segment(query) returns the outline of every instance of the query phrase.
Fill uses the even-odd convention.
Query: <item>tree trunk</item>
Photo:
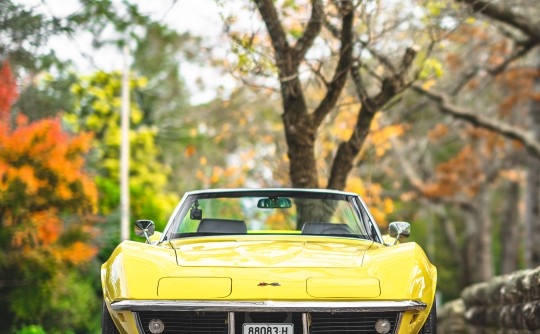
[[[474,283],[481,282],[491,279],[493,275],[492,236],[492,224],[488,206],[489,194],[485,189],[481,189],[475,199],[465,212],[466,224],[466,231],[464,252],[465,268],[466,272],[464,286]]]
[[[527,157],[527,175],[526,180],[525,203],[525,242],[526,256],[525,254],[526,266],[529,268],[534,268],[540,265],[540,233],[539,229],[540,219],[539,197],[540,179],[540,163],[539,159],[531,156]]]
[[[287,83],[283,82],[281,86],[284,110],[283,117],[284,128],[288,151],[290,180],[293,188],[319,188],[317,165],[315,155],[316,127],[313,123],[312,118],[308,113],[308,109],[302,92],[301,83],[297,77]],[[297,217],[297,229],[301,230],[304,223],[308,221],[315,221],[312,214],[312,208],[309,202],[299,202],[297,205],[298,216]]]
[[[527,160],[527,172],[525,198],[525,246],[526,252],[525,256],[526,266],[529,268],[540,266],[540,158],[530,153]],[[530,109],[530,124],[532,134],[536,140],[540,140],[540,102],[533,98]],[[540,96],[540,76],[537,75],[533,86],[532,93],[535,96]],[[540,64],[540,50],[538,51],[537,58]]]
[[[460,245],[459,240],[454,221],[451,218],[446,209],[443,205],[438,204],[434,204],[434,208],[437,215],[442,224],[442,229],[448,243],[453,259],[456,264],[456,267],[459,273],[458,276],[460,278],[460,282],[464,284],[467,280],[466,277],[467,273],[466,269],[461,264],[467,262],[463,257],[462,247]]]
[[[519,207],[519,183],[511,181],[508,185],[506,206],[504,212],[501,224],[501,260],[501,274],[508,274],[518,270],[520,241],[520,223],[518,205]]]
[[[284,102],[285,111],[283,115],[284,128],[288,151],[288,155],[290,166],[290,176],[292,187],[299,188],[318,188],[319,186],[316,160],[315,157],[315,151],[316,129],[311,123],[311,119],[307,113],[306,107],[296,103],[291,103],[287,101]],[[304,112],[299,112],[292,109],[295,108],[304,108]]]
[[[470,209],[465,212],[466,227],[464,245],[463,249],[464,271],[465,275],[463,277],[462,286],[467,286],[479,281],[477,275],[478,269],[477,265],[478,265],[476,258],[478,253],[478,245],[477,238],[479,228],[475,213],[476,209],[471,207]]]
[[[315,145],[317,130],[326,117],[333,109],[345,85],[348,72],[352,63],[354,14],[353,2],[349,0],[334,3],[342,17],[342,28],[338,35],[341,42],[339,60],[332,79],[327,85],[327,92],[317,108],[311,114],[307,107],[301,82],[299,76],[299,67],[316,38],[320,33],[324,20],[324,3],[320,0],[311,0],[311,15],[308,23],[301,37],[292,46],[288,41],[286,31],[283,27],[274,0],[254,0],[264,21],[274,50],[276,66],[279,70],[279,78],[284,111],[282,116],[288,149],[288,156],[290,164],[290,180],[294,188],[318,188],[319,184],[315,154]]]
[[[479,194],[479,202],[477,214],[478,219],[477,223],[479,227],[477,237],[478,235],[478,264],[477,262],[479,278],[480,281],[486,281],[490,279],[494,276],[493,267],[492,240],[492,232],[493,226],[489,210],[489,193],[486,189],[482,189]]]

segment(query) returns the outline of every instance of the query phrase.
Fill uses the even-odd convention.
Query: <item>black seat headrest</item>
[[[237,234],[247,234],[247,228],[245,222],[241,220],[233,220],[213,218],[203,218],[198,227],[197,232],[208,233],[214,233]]]
[[[351,228],[346,224],[336,224],[324,222],[306,222],[302,228],[302,234],[326,235],[339,234],[348,235],[353,234]]]

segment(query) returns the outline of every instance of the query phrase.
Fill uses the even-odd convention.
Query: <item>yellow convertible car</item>
[[[397,242],[409,235],[410,225],[403,222],[391,223],[389,229],[396,242],[386,244],[370,212],[359,196],[353,193],[325,190],[285,189],[235,189],[198,191],[187,193],[174,211],[163,233],[154,232],[154,224],[148,220],[139,220],[135,225],[136,234],[146,237],[147,243],[123,241],[102,267],[103,307],[102,333],[221,333],[225,334],[390,333],[436,333],[435,295],[437,272],[418,244]]]

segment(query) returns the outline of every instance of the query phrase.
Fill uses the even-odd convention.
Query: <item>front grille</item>
[[[376,321],[383,318],[388,320],[391,324],[391,329],[389,333],[394,333],[396,330],[396,325],[399,313],[395,312],[378,312],[374,313],[368,312],[346,312],[342,313],[310,313],[310,334],[329,333],[351,334],[366,333],[374,333],[375,325]]]
[[[200,334],[228,334],[228,312],[187,312],[165,311],[161,312],[145,311],[136,313],[140,329],[146,334],[151,334],[149,330],[149,322],[153,319],[161,319],[165,325],[165,333],[175,334],[179,333]],[[387,319],[391,325],[390,333],[397,333],[396,327],[399,317],[399,312],[315,312],[307,314],[310,334],[330,334],[334,333],[345,334],[375,333],[375,322],[380,319]],[[294,323],[294,334],[303,334],[302,313],[294,312],[234,312],[235,334],[242,334],[243,323]]]
[[[153,319],[160,319],[164,322],[165,328],[164,333],[178,334],[182,333],[197,334],[211,333],[214,334],[228,334],[228,312],[185,312],[165,311],[161,312],[147,311],[143,312],[138,312],[139,325],[144,334],[152,334],[149,330],[149,322]]]

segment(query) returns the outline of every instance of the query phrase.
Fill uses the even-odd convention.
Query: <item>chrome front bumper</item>
[[[308,302],[268,301],[196,301],[174,300],[123,300],[111,302],[111,308],[115,311],[199,311],[218,312],[373,312],[394,311],[398,312],[409,311],[421,311],[425,309],[427,305],[421,302],[409,300],[403,301],[345,301],[341,302],[325,301]]]

